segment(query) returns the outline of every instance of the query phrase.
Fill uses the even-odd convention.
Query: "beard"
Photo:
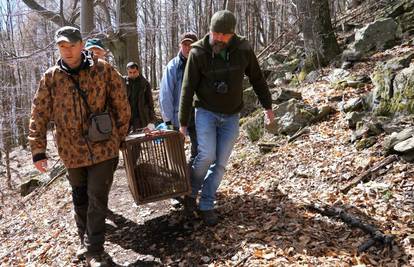
[[[223,50],[227,48],[228,45],[226,43],[219,41],[213,40],[211,36],[210,34],[210,38],[209,42],[212,49],[215,55],[216,54],[220,53]]]
[[[218,41],[214,41],[212,45],[211,46],[214,53],[217,54],[221,52],[223,50],[227,48],[227,44],[223,42]]]

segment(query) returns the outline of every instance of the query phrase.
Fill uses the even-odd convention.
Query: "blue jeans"
[[[225,168],[239,133],[239,113],[230,115],[212,112],[202,108],[197,108],[195,112],[196,133],[198,142],[198,153],[194,160],[191,170],[191,181],[192,191],[191,196],[195,198],[201,188],[201,197],[199,203],[200,210],[210,210],[214,208],[215,195],[224,174]]]

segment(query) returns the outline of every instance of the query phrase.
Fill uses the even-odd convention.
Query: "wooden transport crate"
[[[125,146],[121,149],[125,163],[129,187],[134,199],[137,204],[142,204],[189,194],[191,190],[189,179],[189,175],[184,148],[184,140],[178,131],[155,131],[147,134],[141,133],[127,136],[125,142]]]

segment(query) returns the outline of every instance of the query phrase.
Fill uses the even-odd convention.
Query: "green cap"
[[[103,50],[105,50],[105,48],[101,40],[97,38],[91,38],[93,39],[88,39],[85,44],[85,49],[86,49],[95,48],[93,47]]]
[[[78,41],[82,41],[81,33],[80,32],[77,28],[69,26],[65,26],[58,29],[55,34],[55,42],[58,43],[62,41],[71,42],[69,43],[74,43]]]
[[[227,10],[222,10],[217,12],[212,16],[210,24],[210,31],[214,32],[227,34],[230,33],[234,33],[236,24],[236,19],[233,13]]]

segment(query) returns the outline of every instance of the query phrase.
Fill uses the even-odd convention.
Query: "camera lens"
[[[214,84],[215,90],[216,88],[216,93],[222,94],[226,94],[228,91],[228,86],[226,82],[222,81],[215,81]]]

